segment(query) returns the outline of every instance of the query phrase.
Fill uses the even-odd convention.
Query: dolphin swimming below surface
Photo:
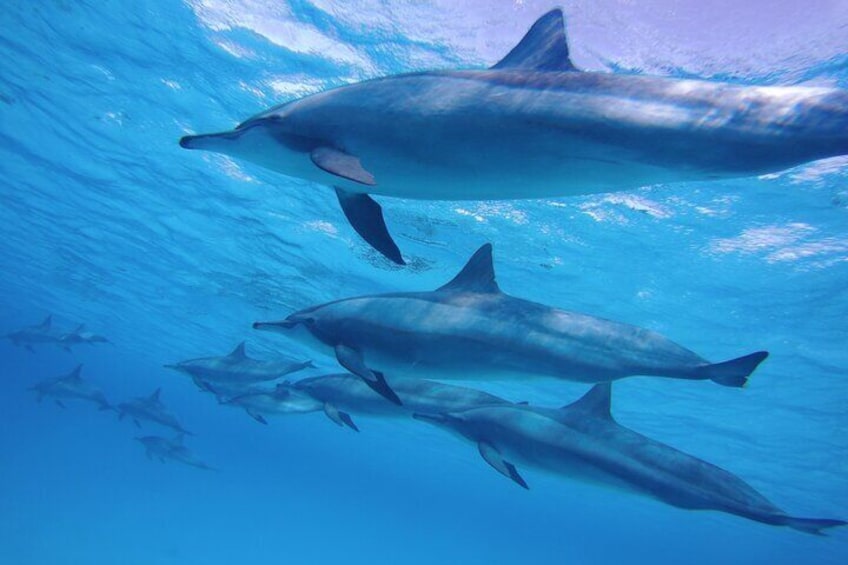
[[[65,408],[62,399],[81,399],[96,403],[102,411],[114,409],[106,399],[102,391],[87,381],[83,380],[81,376],[82,365],[78,365],[73,371],[66,375],[45,380],[29,388],[36,392],[38,402],[42,401],[43,397],[47,396],[52,397],[59,406]]]
[[[268,423],[262,415],[275,414],[300,414],[323,411],[333,423],[359,431],[349,414],[386,418],[407,418],[416,412],[428,413],[461,411],[486,405],[513,404],[508,401],[486,392],[464,387],[439,383],[423,379],[393,379],[388,383],[403,405],[389,403],[359,377],[349,373],[339,373],[306,378],[292,383],[286,382],[278,384],[276,389],[249,393],[229,399],[224,403],[243,407],[251,417],[262,423]]]
[[[400,402],[383,375],[440,380],[477,378],[490,379],[526,379],[534,377],[550,377],[580,382],[597,383],[638,375],[712,381],[730,387],[743,387],[752,371],[767,357],[768,352],[758,352],[721,363],[711,363],[693,352],[652,331],[643,328],[562,310],[510,296],[502,292],[495,281],[491,244],[483,245],[455,278],[435,291],[385,294],[344,299],[308,308],[277,322],[256,322],[253,328],[290,334],[336,356],[338,363],[395,403]]]
[[[488,406],[455,413],[415,414],[416,418],[445,428],[476,444],[481,455],[490,466],[523,487],[529,488],[515,465],[521,463],[562,476],[640,494],[680,508],[696,510],[718,510],[767,524],[784,526],[819,535],[823,529],[847,524],[843,520],[804,518],[789,516],[732,473],[619,425],[611,415],[611,383],[597,384],[581,399],[560,409],[507,406]]]
[[[172,429],[177,432],[189,435],[193,435],[182,427],[182,426],[174,415],[168,411],[161,399],[161,389],[157,387],[156,391],[147,397],[140,397],[133,399],[128,402],[118,404],[117,408],[119,420],[128,415],[139,428],[141,426],[140,421],[150,421]]]
[[[13,345],[18,346],[22,346],[31,352],[34,351],[33,345],[39,345],[50,344],[62,346],[63,345],[61,341],[62,335],[53,328],[52,321],[52,315],[48,315],[40,324],[32,326],[25,327],[5,335],[5,338],[10,340]]]
[[[59,339],[61,345],[67,349],[68,348],[73,345],[86,344],[92,345],[98,343],[112,343],[105,337],[85,330],[85,324],[80,324],[79,326],[70,332],[62,335]]]
[[[274,380],[294,372],[313,367],[312,361],[298,361],[291,359],[283,359],[268,361],[252,359],[246,355],[245,342],[241,342],[232,352],[225,356],[200,358],[183,361],[173,365],[165,365],[165,367],[189,374],[200,388],[206,390],[204,383],[211,383],[234,388],[239,388],[253,384]]]
[[[345,216],[363,239],[393,262],[405,264],[387,229],[380,207],[368,194],[428,200],[486,200],[544,198],[627,190],[651,184],[743,177],[778,171],[817,159],[848,154],[848,91],[828,87],[739,85],[711,81],[579,71],[570,61],[562,12],[558,8],[541,17],[512,51],[490,69],[422,72],[385,77],[336,88],[276,106],[241,123],[233,131],[182,137],[181,147],[217,152],[240,158],[281,173],[334,187]]]
[[[158,436],[151,436],[135,437],[145,448],[148,459],[155,458],[164,463],[168,460],[175,461],[190,466],[207,470],[216,470],[197,458],[193,454],[183,443],[183,434],[179,434],[173,439],[169,439]]]

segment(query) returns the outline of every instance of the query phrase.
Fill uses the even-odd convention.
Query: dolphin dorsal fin
[[[563,407],[562,410],[568,410],[577,409],[582,411],[595,417],[607,419],[611,420],[611,383],[607,382],[594,385],[585,395],[576,401]]]
[[[41,324],[38,325],[38,328],[46,331],[50,329],[52,324],[52,314],[46,317]]]
[[[449,282],[437,290],[444,291],[468,291],[482,293],[499,293],[500,291],[495,279],[492,257],[492,245],[487,243],[478,249],[459,273]]]
[[[244,359],[247,357],[245,347],[247,342],[243,341],[237,345],[235,349],[227,356],[234,359]]]
[[[68,374],[67,378],[71,380],[80,380],[81,378],[81,371],[83,364],[79,364],[71,373]]]
[[[83,332],[85,329],[85,325],[84,323],[80,323],[71,333],[73,333],[78,334]]]
[[[160,398],[161,388],[162,387],[158,388],[150,395],[149,400],[155,402],[160,402]]]
[[[554,9],[538,19],[518,44],[500,61],[491,69],[522,69],[542,71],[577,71],[570,60],[565,31],[563,14],[560,9]]]

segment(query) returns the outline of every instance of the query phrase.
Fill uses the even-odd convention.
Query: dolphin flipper
[[[262,424],[267,425],[268,423],[266,419],[259,413],[250,408],[246,408],[246,412],[254,419],[258,422]]]
[[[324,413],[327,415],[329,419],[341,427],[347,426],[355,431],[359,432],[359,430],[348,413],[339,410],[333,405],[331,403],[325,402],[323,406]]]
[[[56,399],[55,402],[60,408],[65,409],[66,407],[61,401],[61,400]]]
[[[337,149],[326,147],[319,147],[311,151],[310,156],[314,164],[323,170],[333,175],[365,185],[371,186],[375,186],[376,182],[372,174],[365,169],[358,158]]]
[[[517,471],[514,465],[504,460],[496,449],[490,444],[484,441],[478,442],[478,449],[481,455],[490,466],[503,475],[512,480],[524,488],[529,490],[529,486]]]
[[[378,371],[373,371],[367,367],[361,353],[352,348],[342,345],[337,345],[335,348],[336,357],[339,364],[352,373],[360,377],[373,390],[397,405],[403,405],[397,394],[391,388],[386,381],[384,375]]]
[[[380,205],[366,194],[352,193],[337,187],[335,189],[339,202],[346,217],[354,229],[366,242],[383,255],[395,263],[401,265],[405,264],[399,249],[389,233],[385,223]]]

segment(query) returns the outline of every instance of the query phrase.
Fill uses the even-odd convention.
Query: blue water
[[[821,538],[713,512],[686,512],[655,502],[521,469],[532,490],[520,489],[490,469],[471,446],[417,422],[362,420],[360,435],[334,427],[322,414],[274,419],[267,428],[199,393],[187,379],[161,366],[181,359],[225,353],[244,338],[256,357],[315,357],[299,345],[250,329],[251,323],[342,296],[398,290],[432,289],[450,279],[480,243],[492,241],[500,287],[520,297],[655,329],[716,361],[763,349],[772,353],[744,390],[639,377],[615,385],[613,411],[620,423],[736,473],[793,515],[848,518],[848,291],[848,166],[837,158],[763,178],[645,188],[626,193],[546,201],[461,203],[382,200],[386,216],[411,267],[396,268],[370,250],[350,229],[329,190],[218,156],[179,149],[180,135],[224,129],[273,104],[346,82],[408,70],[491,64],[551,5],[542,2],[258,1],[9,1],[0,15],[0,333],[37,323],[49,313],[66,329],[80,322],[115,342],[112,346],[24,349],[0,340],[0,563],[561,563],[848,563],[848,527]],[[565,5],[575,62],[586,68],[716,77],[751,83],[848,85],[845,3],[824,1],[763,9],[762,3],[633,3],[620,0]],[[38,404],[27,386],[67,372],[81,361],[85,375],[116,403],[163,387],[163,399],[197,435],[187,442],[218,473],[146,460],[132,424],[78,402]],[[585,386],[547,382],[485,385],[488,390],[512,399],[557,406],[580,396]],[[317,357],[318,371],[336,370],[332,359]]]

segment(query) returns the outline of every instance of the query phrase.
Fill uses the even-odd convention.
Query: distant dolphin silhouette
[[[192,433],[184,429],[177,419],[172,413],[168,411],[161,399],[161,388],[157,388],[150,396],[135,398],[127,402],[118,404],[117,408],[119,420],[128,415],[134,422],[140,428],[140,421],[147,421],[154,422],[166,427],[170,428],[179,433],[193,435]]]
[[[216,470],[200,460],[183,444],[184,434],[179,434],[173,439],[169,439],[159,436],[151,436],[135,437],[136,441],[140,442],[145,447],[147,459],[151,459],[155,458],[164,463],[168,460],[175,461],[190,466],[206,470]]]
[[[25,347],[28,351],[33,352],[33,345],[38,345],[49,344],[63,346],[61,341],[62,335],[53,328],[52,321],[52,315],[48,315],[40,324],[25,327],[2,336],[10,340],[13,345]]]
[[[641,494],[680,508],[718,510],[767,524],[786,526],[809,533],[820,534],[823,529],[847,524],[843,520],[800,518],[789,516],[738,477],[725,470],[639,434],[616,423],[610,414],[611,384],[597,384],[581,399],[559,410],[509,406],[488,406],[451,414],[416,414],[416,418],[445,428],[476,444],[481,455],[489,465],[524,488],[529,487],[514,464],[522,463],[566,477]]]
[[[562,310],[503,294],[495,281],[491,244],[482,246],[455,278],[435,291],[386,294],[343,299],[299,311],[278,322],[256,322],[253,328],[285,333],[334,354],[341,365],[394,402],[401,403],[383,376],[437,379],[524,379],[544,377],[591,383],[610,381],[633,375],[645,375],[697,380],[709,379],[725,386],[742,387],[753,370],[769,355],[762,351],[715,365],[659,334],[643,328]]]
[[[491,69],[412,73],[371,80],[308,96],[267,110],[224,133],[183,136],[180,146],[228,154],[288,175],[334,187],[345,215],[364,240],[393,262],[405,263],[386,227],[380,207],[368,194],[431,200],[484,200],[541,198],[626,190],[649,184],[729,178],[774,172],[812,160],[848,153],[848,91],[824,87],[747,86],[695,80],[578,71],[570,61],[561,10],[556,9],[541,17],[512,51]]]
[[[45,380],[29,388],[37,393],[37,401],[41,402],[45,396],[52,397],[58,406],[64,408],[63,399],[81,399],[96,403],[100,410],[110,410],[114,409],[106,399],[102,391],[81,377],[82,365],[78,365],[73,371],[66,375]]]

